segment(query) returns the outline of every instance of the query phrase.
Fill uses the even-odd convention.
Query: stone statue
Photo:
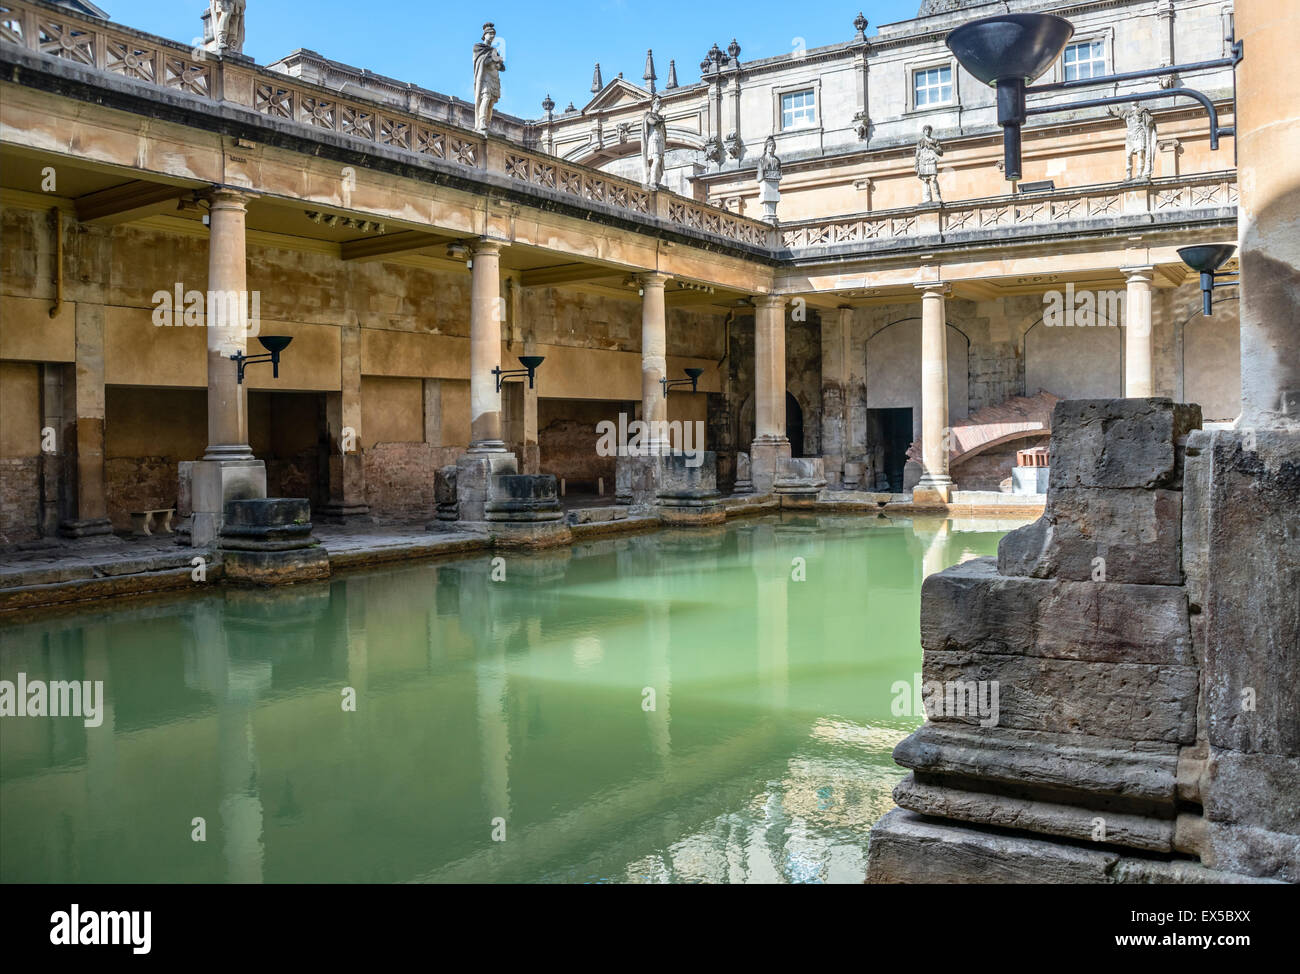
[[[209,0],[209,4],[204,31],[204,46],[208,51],[221,55],[229,53],[241,53],[245,37],[244,18],[247,0]]]
[[[474,73],[475,130],[486,135],[495,104],[499,99],[501,93],[499,73],[505,69],[504,59],[494,45],[496,34],[493,23],[484,23],[482,41],[474,45],[473,51]]]
[[[652,95],[650,108],[643,117],[642,122],[641,140],[644,171],[644,185],[651,191],[656,191],[660,188],[663,178],[666,147],[666,123],[662,110],[662,101],[659,94]]]
[[[915,149],[915,167],[916,175],[923,183],[923,196],[922,203],[942,203],[937,164],[939,157],[943,155],[942,144],[932,136],[932,126],[926,125]]]
[[[765,142],[763,154],[758,161],[756,174],[760,189],[759,201],[763,209],[762,219],[774,225],[777,221],[777,208],[780,198],[779,185],[781,178],[781,163],[776,154],[776,141],[774,136],[768,136]]]
[[[1154,119],[1150,111],[1133,102],[1121,113],[1109,108],[1111,114],[1124,120],[1126,127],[1125,157],[1126,161],[1126,179],[1151,178],[1156,147],[1156,135]]]

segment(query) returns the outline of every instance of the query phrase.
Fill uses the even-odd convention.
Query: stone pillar
[[[642,420],[649,425],[644,441],[652,454],[667,452],[671,447],[666,433],[668,416],[667,399],[660,381],[667,376],[666,353],[667,340],[666,328],[665,286],[669,276],[661,273],[648,273],[639,276],[642,293]]]
[[[248,441],[247,387],[238,383],[237,365],[229,356],[247,351],[248,319],[246,256],[246,209],[250,194],[220,187],[210,193],[208,295],[221,294],[221,301],[210,301],[206,323],[208,391],[207,395],[208,445],[202,460],[193,466],[193,515],[191,541],[195,547],[206,547],[219,536],[225,501],[266,497],[265,465],[254,458]]]
[[[105,377],[104,370],[104,295],[111,259],[111,243],[107,233],[96,228],[81,228],[70,256],[77,273],[64,275],[69,285],[65,297],[74,302],[75,365],[64,372],[62,414],[64,423],[58,434],[57,449],[67,457],[63,470],[67,478],[65,500],[59,532],[68,538],[110,534],[112,529],[107,510],[104,470]],[[57,231],[64,232],[61,219]]]
[[[354,320],[340,326],[340,392],[327,394],[326,403],[328,440],[332,451],[328,460],[329,478],[329,502],[316,513],[321,521],[338,523],[368,515],[361,434],[361,337],[359,326]]]
[[[1146,398],[1154,395],[1153,366],[1152,295],[1151,287],[1153,267],[1149,266],[1121,268],[1127,279],[1125,310],[1125,337],[1124,394],[1125,398]]]
[[[1188,798],[1202,805],[1205,823],[1201,859],[1207,866],[1251,875],[1300,883],[1300,672],[1296,652],[1300,636],[1295,594],[1300,583],[1300,486],[1295,473],[1300,464],[1300,248],[1294,229],[1300,210],[1293,160],[1300,154],[1300,108],[1286,83],[1300,19],[1296,6],[1264,0],[1238,0],[1235,21],[1247,53],[1237,72],[1238,221],[1240,253],[1242,414],[1235,430],[1196,431],[1187,439],[1184,562],[1189,600],[1200,610],[1191,619],[1192,639],[1202,670],[1202,717]]]
[[[821,331],[822,450],[826,480],[832,487],[840,486],[843,466],[848,457],[851,442],[849,357],[851,336],[852,308],[845,307],[822,315]]]
[[[1243,41],[1246,54],[1237,72],[1236,139],[1240,193],[1238,215],[1241,296],[1240,319],[1242,377],[1242,428],[1300,428],[1300,320],[1295,295],[1300,292],[1300,234],[1295,233],[1300,214],[1300,187],[1295,180],[1295,160],[1300,158],[1300,109],[1293,86],[1283,81],[1291,76],[1296,31],[1300,30],[1300,11],[1295,4],[1279,4],[1270,0],[1239,0],[1235,8],[1236,36]]]
[[[755,298],[755,437],[751,451],[751,476],[755,492],[766,493],[772,490],[780,460],[790,458],[791,450],[785,427],[785,310],[786,298],[782,296],[764,295]]]
[[[947,363],[945,296],[952,289],[949,284],[930,283],[915,285],[922,293],[922,337],[921,360],[922,432],[923,473],[913,492],[913,502],[919,504],[948,503],[953,483],[949,471],[949,442],[950,438]]]
[[[247,352],[247,312],[246,223],[247,194],[219,188],[211,194],[210,217],[208,294],[239,295],[234,303],[224,300],[211,304],[206,333],[208,356],[208,444],[203,460],[251,459],[253,455],[249,443],[246,387],[238,383],[237,365],[229,356]]]
[[[471,323],[471,367],[470,384],[471,406],[471,431],[469,453],[474,454],[507,452],[502,435],[501,395],[497,390],[497,379],[492,370],[501,366],[501,347],[500,242],[482,239],[474,245],[472,256]]]

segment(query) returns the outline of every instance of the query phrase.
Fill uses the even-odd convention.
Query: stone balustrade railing
[[[781,241],[787,250],[898,240],[933,234],[973,234],[1008,227],[1043,228],[1052,224],[1144,214],[1235,207],[1237,200],[1236,175],[1231,171],[1155,179],[1150,181],[1064,189],[1045,193],[1021,194],[928,206],[879,211],[782,224]]]
[[[241,105],[268,116],[508,177],[542,189],[568,195],[583,203],[602,205],[635,217],[651,218],[733,243],[768,249],[775,245],[774,230],[768,225],[663,191],[651,193],[639,184],[490,137],[376,101],[340,96],[336,91],[259,66],[243,56],[224,57],[77,13],[41,0],[1,0],[0,5],[0,40],[23,46],[29,50],[153,86],[180,91],[204,99]]]

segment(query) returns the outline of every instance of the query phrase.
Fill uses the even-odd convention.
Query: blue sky
[[[669,58],[677,60],[679,82],[686,84],[698,80],[700,60],[714,41],[724,48],[734,36],[742,46],[741,61],[788,53],[800,40],[809,48],[852,39],[854,18],[861,8],[873,26],[915,17],[921,0],[838,0],[799,4],[769,0],[595,0],[550,6],[506,0],[461,0],[455,4],[410,0],[248,0],[246,53],[264,65],[302,46],[347,63],[462,98],[471,99],[471,45],[479,39],[484,20],[495,22],[508,63],[499,110],[530,118],[541,116],[541,101],[549,91],[561,111],[571,99],[580,108],[589,97],[593,64],[600,60],[606,83],[619,73],[640,85],[647,48],[654,48],[658,77],[666,79]],[[185,43],[199,35],[204,0],[95,0],[114,21]]]

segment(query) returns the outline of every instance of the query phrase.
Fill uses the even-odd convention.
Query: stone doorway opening
[[[900,407],[867,409],[868,427],[873,433],[878,461],[875,469],[879,470],[876,488],[887,488],[890,492],[899,493],[904,490],[904,472],[907,461],[907,451],[913,439],[913,409]]]
[[[786,435],[790,445],[792,457],[805,457],[804,446],[804,424],[803,411],[797,400],[791,393],[787,392],[785,399],[786,421]]]

